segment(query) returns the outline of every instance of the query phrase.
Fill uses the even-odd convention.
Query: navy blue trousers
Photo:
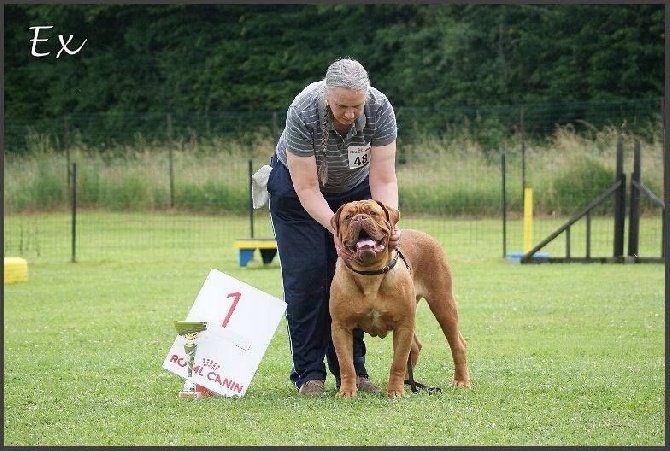
[[[339,366],[332,342],[329,309],[329,294],[337,257],[333,235],[309,215],[302,206],[294,190],[289,170],[273,156],[271,162],[272,169],[268,182],[268,191],[270,195],[270,213],[281,265],[284,299],[287,305],[286,315],[293,365],[289,378],[298,388],[310,379],[326,380],[324,356],[339,388]],[[341,205],[354,200],[369,199],[371,195],[367,177],[359,186],[346,193],[323,193],[329,205],[335,212]],[[357,375],[368,376],[365,367],[365,347],[362,329],[353,329],[353,348],[354,364]]]

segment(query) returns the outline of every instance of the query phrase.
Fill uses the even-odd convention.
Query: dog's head
[[[354,255],[354,259],[365,265],[373,263],[387,255],[388,243],[395,225],[399,221],[400,215],[398,210],[374,200],[363,200],[346,203],[338,209],[331,221],[335,233],[344,247]]]

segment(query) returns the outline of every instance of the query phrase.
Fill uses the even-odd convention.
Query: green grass
[[[30,144],[24,154],[6,154],[4,160],[5,187],[3,194],[5,211],[10,213],[68,210],[70,199],[68,169],[70,163],[77,163],[77,201],[79,208],[124,211],[142,210],[217,213],[222,211],[242,213],[248,209],[249,159],[253,160],[253,171],[268,162],[276,143],[270,137],[257,137],[252,143],[229,139],[195,140],[180,145],[140,140],[132,147],[115,146],[101,150],[73,140],[66,154],[45,137],[33,136],[26,140]],[[583,137],[567,126],[557,128],[553,134],[540,141],[524,141],[525,166],[521,156],[521,144],[518,135],[498,142],[498,150],[505,149],[508,210],[520,213],[523,208],[522,191],[523,182],[534,189],[534,208],[537,215],[573,215],[615,182],[617,140],[624,142],[624,172],[629,176],[633,169],[632,152],[635,136],[623,129],[609,128]],[[486,150],[465,131],[456,131],[451,137],[427,136],[420,142],[405,143],[400,135],[398,146],[398,178],[401,210],[406,213],[440,215],[446,217],[494,217],[499,214],[502,188],[501,153]],[[661,125],[647,140],[642,143],[641,173],[643,184],[657,196],[663,198],[663,150]],[[659,209],[644,194],[641,199],[641,210],[647,215],[658,215]],[[612,199],[596,212],[601,214],[612,212]]]
[[[77,262],[140,262],[178,260],[195,256],[205,259],[210,258],[222,265],[235,265],[238,256],[232,248],[233,239],[251,236],[249,215],[191,215],[168,213],[82,211],[77,213],[75,258]],[[4,249],[7,256],[22,256],[31,262],[69,262],[72,255],[71,229],[72,221],[69,213],[13,215],[4,217]],[[498,218],[464,218],[447,220],[440,217],[403,214],[400,221],[400,228],[419,228],[439,238],[452,259],[465,262],[502,256],[502,220]],[[660,217],[642,217],[641,223],[638,255],[642,257],[657,257],[661,255],[662,222]],[[591,257],[611,257],[613,252],[613,218],[594,217],[591,224]],[[566,222],[568,217],[538,217],[533,220],[531,244],[538,244]],[[571,227],[570,249],[572,257],[586,257],[586,219],[581,219]],[[523,229],[521,220],[512,218],[507,221],[506,252],[523,251]],[[254,237],[272,236],[267,208],[254,213]],[[566,235],[564,232],[542,249],[553,257],[566,257]],[[624,243],[629,242],[626,234]]]
[[[301,398],[289,383],[290,357],[283,319],[243,399],[216,397],[193,402],[177,399],[183,379],[162,369],[162,363],[174,339],[173,320],[184,318],[211,268],[216,268],[281,299],[280,273],[275,261],[269,268],[239,269],[235,252],[227,239],[191,240],[187,231],[202,229],[163,216],[163,222],[176,221],[174,226],[158,227],[159,221],[144,223],[144,230],[156,228],[157,240],[148,232],[126,245],[131,234],[110,222],[94,231],[101,240],[118,244],[100,255],[88,250],[77,264],[67,263],[68,242],[61,244],[65,257],[48,253],[68,229],[67,220],[39,224],[39,232],[25,231],[39,236],[42,256],[30,258],[30,281],[4,286],[4,445],[187,445],[574,445],[660,446],[665,444],[664,267],[656,264],[615,264],[513,265],[499,257],[499,236],[488,233],[498,222],[484,220],[475,227],[464,221],[435,222],[405,218],[405,225],[420,226],[440,238],[451,258],[462,332],[468,342],[471,389],[449,389],[453,369],[444,338],[424,302],[418,308],[418,332],[424,345],[416,376],[419,381],[444,388],[440,395],[412,394],[398,401],[364,393],[354,400],[336,400],[333,377],[326,380],[327,396],[316,399]],[[390,363],[392,340],[367,337],[367,366],[373,380],[385,386]],[[244,218],[200,219],[209,235],[218,229],[245,230]],[[131,232],[138,235],[147,215],[128,215],[123,222],[137,225]],[[8,217],[5,226],[15,227],[19,218]]]

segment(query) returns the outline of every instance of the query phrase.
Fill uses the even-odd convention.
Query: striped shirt
[[[328,182],[320,188],[324,192],[339,193],[348,191],[362,182],[369,173],[370,147],[388,145],[397,138],[397,128],[393,108],[386,96],[373,87],[369,87],[363,111],[345,137],[341,135],[333,128],[331,120],[328,132],[327,148],[325,152],[328,170]],[[302,157],[316,156],[318,166],[324,154],[322,125],[325,112],[324,80],[308,85],[301,93],[297,95],[287,111],[286,125],[276,147],[277,158],[287,166],[287,151]]]

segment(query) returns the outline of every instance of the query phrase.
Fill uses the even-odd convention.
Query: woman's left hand
[[[399,244],[399,242],[401,235],[401,231],[397,225],[395,225],[392,233],[389,239],[389,240],[388,244],[390,248],[397,248]]]

